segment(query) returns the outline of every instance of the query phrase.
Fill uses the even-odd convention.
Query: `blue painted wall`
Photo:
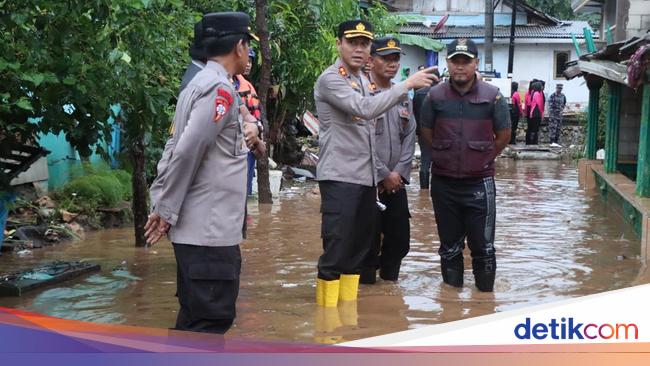
[[[47,134],[40,134],[37,138],[38,143],[44,148],[52,152],[47,157],[49,178],[48,183],[50,190],[58,189],[67,183],[72,177],[72,172],[81,166],[81,160],[78,153],[66,139],[64,132],[57,135],[49,133]],[[113,125],[111,133],[111,143],[109,146],[103,139],[98,143],[104,150],[108,152],[110,160],[109,162],[112,168],[118,168],[117,154],[120,150],[121,134],[120,124],[116,124],[113,118],[109,116],[108,123]],[[99,154],[93,153],[89,159],[92,164],[106,163],[104,159]],[[115,114],[119,114],[120,110],[119,103],[110,107]],[[38,123],[40,119],[33,119],[32,123]]]

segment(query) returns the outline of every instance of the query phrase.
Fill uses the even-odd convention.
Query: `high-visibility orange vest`
[[[239,84],[238,92],[244,101],[247,107],[250,112],[255,118],[260,119],[261,117],[261,112],[260,101],[255,89],[253,85],[241,75],[237,75],[237,77]]]

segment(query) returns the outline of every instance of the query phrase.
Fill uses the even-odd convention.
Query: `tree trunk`
[[[264,138],[269,154],[271,145],[269,139],[271,133],[267,117],[267,109],[266,107],[270,85],[271,71],[271,51],[269,41],[269,34],[266,14],[267,4],[267,0],[255,0],[256,10],[256,30],[260,40],[260,45],[262,61],[259,84],[257,90],[261,105],[262,119],[265,129]],[[261,203],[272,203],[272,195],[270,190],[268,153],[265,157],[260,158],[257,163],[258,201]]]
[[[129,147],[129,154],[133,165],[132,184],[133,194],[132,205],[135,233],[135,244],[139,247],[146,246],[146,240],[144,234],[144,229],[148,216],[148,210],[147,197],[148,193],[146,180],[145,165],[145,160],[144,137],[141,135],[133,138]]]

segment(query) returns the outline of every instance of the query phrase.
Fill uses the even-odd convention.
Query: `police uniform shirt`
[[[322,181],[330,180],[374,187],[377,181],[375,165],[375,132],[374,119],[399,102],[407,98],[407,88],[405,82],[399,83],[389,90],[374,96],[370,96],[369,81],[363,76],[353,76],[339,60],[338,60],[321,74],[316,83],[314,94],[316,108],[320,122],[319,140],[320,150],[320,157],[317,167],[317,180]]]
[[[157,174],[149,190],[151,205],[152,203],[152,210],[154,209],[159,199],[160,193],[164,184],[164,180],[167,173],[167,170],[173,151],[176,142],[173,137],[175,126],[173,122],[169,129],[170,136],[165,144],[161,158],[157,165]],[[205,64],[196,60],[192,60],[188,66],[182,78],[180,91],[181,93],[198,73],[205,68]],[[239,105],[245,105],[245,103],[238,92],[235,97]]]
[[[416,123],[413,112],[412,103],[410,100],[405,100],[394,106],[380,116],[376,118],[375,130],[377,162],[376,163],[378,179],[380,181],[384,179],[393,171],[398,172],[405,182],[410,182],[411,165],[415,149]],[[370,88],[373,95],[384,93],[391,88],[377,88],[375,83],[371,83]]]
[[[175,243],[209,246],[229,246],[239,244],[242,239],[242,226],[246,196],[246,156],[249,151],[244,140],[242,119],[239,113],[239,103],[236,92],[225,69],[216,62],[208,61],[206,67],[196,75],[179,96],[174,119],[174,147],[154,211],[172,226],[169,233],[170,240]]]

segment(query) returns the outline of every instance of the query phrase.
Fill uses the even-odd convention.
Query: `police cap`
[[[358,37],[364,37],[372,40],[374,38],[373,33],[373,29],[372,25],[368,22],[363,20],[351,20],[340,23],[338,27],[338,39],[346,38],[348,39]]]
[[[400,41],[396,38],[392,36],[387,36],[383,37],[374,39],[372,45],[371,50],[371,54],[374,55],[384,56],[392,54],[404,54],[402,51]]]
[[[202,24],[202,37],[216,37],[218,38],[231,35],[246,34],[252,39],[259,41],[258,37],[251,31],[250,22],[250,18],[248,14],[240,12],[221,12],[217,13],[209,13],[204,15],[201,22]]]
[[[453,41],[448,45],[447,50],[447,59],[450,59],[457,55],[464,55],[469,57],[473,59],[478,57],[478,50],[476,44],[470,39],[461,38]]]

